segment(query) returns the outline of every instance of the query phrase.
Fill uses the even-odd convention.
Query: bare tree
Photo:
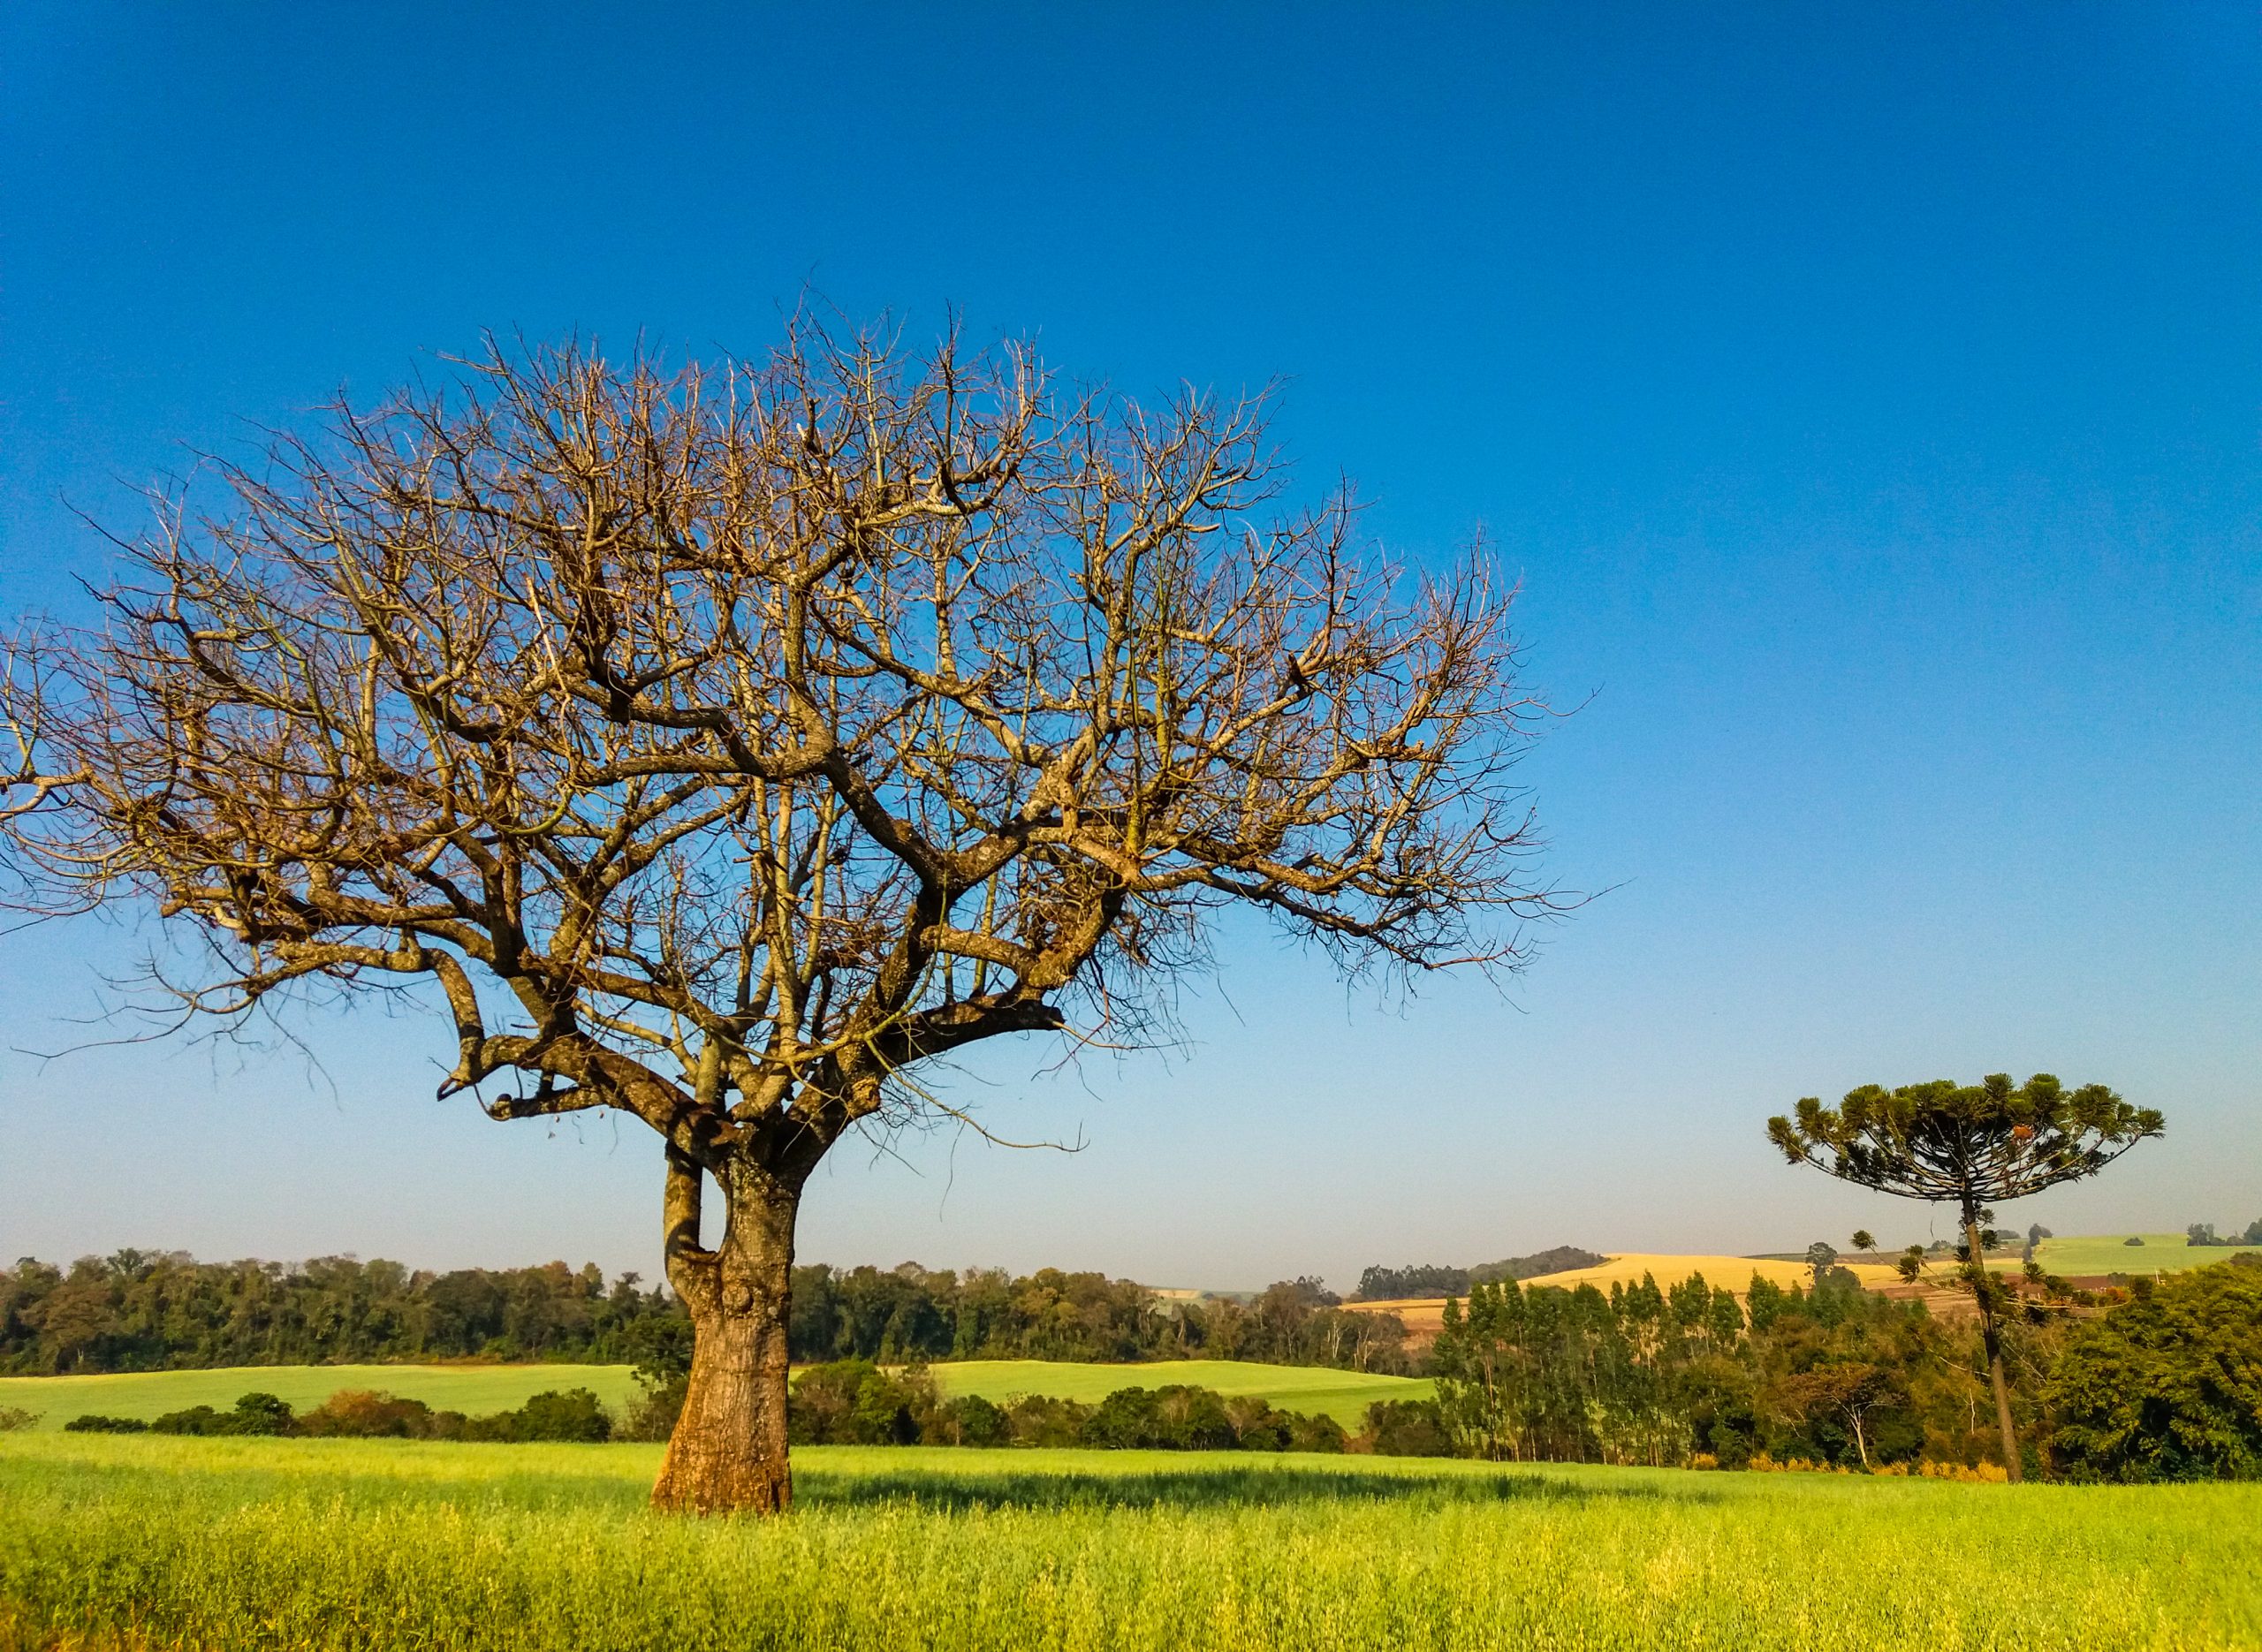
[[[1150,1037],[1221,907],[1256,908],[1353,974],[1520,965],[1525,922],[1560,906],[1530,875],[1532,822],[1507,773],[1540,712],[1516,687],[1507,607],[1479,551],[1441,577],[1414,578],[1362,546],[1347,500],[1286,512],[1260,398],[1225,404],[1188,394],[1158,411],[1060,386],[1021,347],[925,352],[797,322],[767,360],[671,369],[645,356],[615,367],[581,346],[488,352],[453,383],[358,410],[340,401],[317,434],[280,439],[256,468],[216,464],[229,504],[203,518],[165,492],[154,531],[127,542],[97,629],[25,636],[3,709],[23,739],[5,854],[42,908],[140,899],[209,941],[209,967],[164,985],[187,1012],[231,1019],[294,991],[418,993],[452,1020],[454,1057],[441,1094],[477,1093],[497,1120],[614,1108],[662,1138],[666,1268],[697,1332],[688,1396],[653,1496],[666,1509],[786,1507],[788,1273],[801,1191],[819,1158],[848,1132],[958,1116],[920,1070],[978,1041],[1018,1032]],[[728,1217],[716,1248],[702,1245],[702,1186],[711,1177]]]

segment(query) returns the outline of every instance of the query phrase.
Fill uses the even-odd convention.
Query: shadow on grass
[[[1122,1508],[1202,1508],[1354,1503],[1572,1503],[1599,1499],[1687,1502],[1709,1497],[1710,1492],[1666,1491],[1651,1485],[1596,1485],[1538,1474],[1424,1474],[1418,1473],[1191,1467],[1124,1474],[994,1470],[803,1474],[796,1476],[796,1503],[829,1506],[854,1506],[895,1501],[947,1510],[1008,1509],[1039,1511]]]

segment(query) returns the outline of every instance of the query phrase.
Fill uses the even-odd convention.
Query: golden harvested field
[[[1811,1284],[1811,1272],[1803,1263],[1721,1255],[1642,1253],[1611,1253],[1603,1265],[1533,1277],[1522,1284],[1572,1289],[1590,1283],[1606,1293],[1613,1284],[1633,1284],[1649,1274],[1662,1289],[1685,1280],[1692,1274],[1701,1275],[1711,1286],[1745,1294],[1755,1274],[1781,1286]],[[1432,1334],[1442,1325],[1443,1297],[1349,1303],[1345,1306],[1361,1311],[1396,1313],[1413,1334]],[[1888,1263],[1853,1262],[1841,1259],[1840,1265],[1850,1269],[1867,1288],[1874,1289],[1898,1280],[1894,1268]]]

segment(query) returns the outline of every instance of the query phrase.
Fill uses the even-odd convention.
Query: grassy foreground
[[[630,1367],[557,1363],[483,1366],[348,1365],[273,1367],[0,1379],[0,1406],[21,1407],[40,1416],[35,1428],[51,1432],[87,1412],[148,1420],[202,1403],[225,1412],[247,1391],[273,1393],[300,1412],[318,1405],[339,1389],[376,1389],[473,1415],[515,1408],[541,1391],[587,1386],[619,1416],[637,1393]],[[1362,1426],[1365,1406],[1374,1400],[1427,1398],[1432,1391],[1429,1381],[1318,1368],[1219,1360],[1162,1361],[1133,1365],[978,1360],[930,1368],[945,1397],[974,1394],[1001,1403],[1019,1395],[1039,1394],[1095,1403],[1120,1388],[1187,1383],[1208,1387],[1227,1397],[1256,1394],[1282,1409],[1332,1415],[1353,1433]]]
[[[801,1506],[782,1522],[659,1520],[642,1507],[657,1449],[12,1435],[0,1448],[0,1648],[102,1646],[314,1648],[2188,1648],[2262,1645],[2262,1583],[2252,1563],[2262,1487],[2016,1488],[1851,1478],[1490,1466],[1385,1459],[839,1448],[798,1452]]]

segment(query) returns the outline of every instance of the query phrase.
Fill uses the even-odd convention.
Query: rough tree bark
[[[727,1223],[719,1247],[710,1253],[699,1247],[700,1167],[671,1152],[666,1200],[669,1281],[689,1310],[695,1338],[684,1405],[652,1494],[653,1505],[663,1510],[704,1514],[729,1511],[776,1513],[789,1508],[792,1497],[786,1413],[789,1382],[790,1273],[801,1191],[797,1182],[744,1163],[727,1170],[723,1186]]]

